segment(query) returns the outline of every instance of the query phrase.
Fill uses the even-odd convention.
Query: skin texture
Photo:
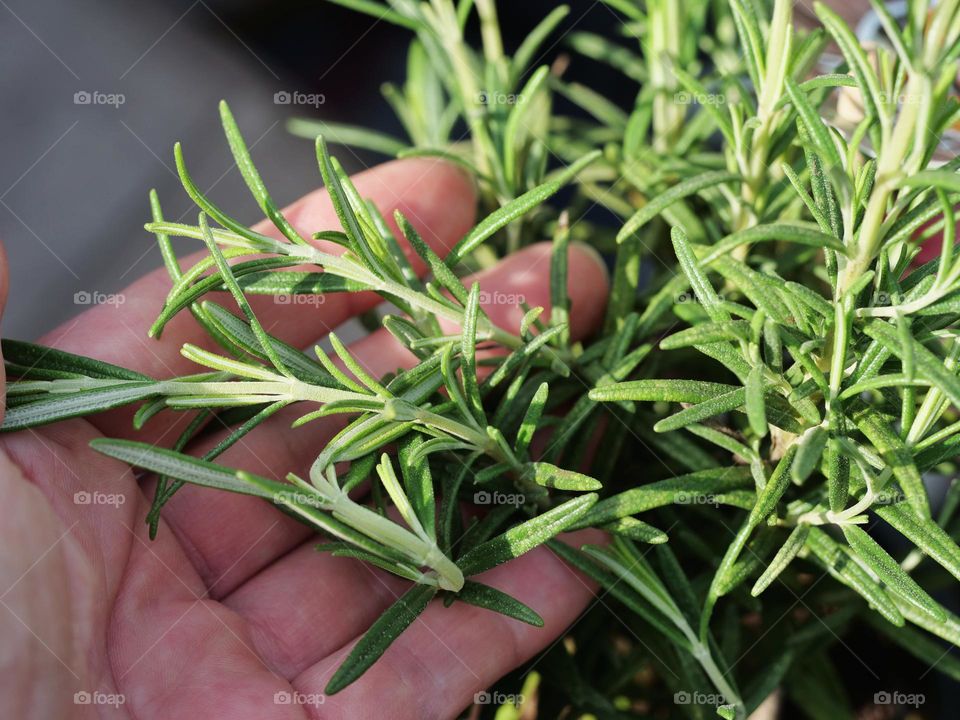
[[[552,643],[586,606],[595,590],[548,551],[541,548],[478,578],[515,596],[544,616],[542,630],[458,602],[448,609],[435,601],[364,677],[338,695],[324,699],[322,689],[359,636],[407,586],[403,581],[354,561],[315,552],[316,538],[308,529],[256,499],[187,486],[166,506],[157,540],[149,541],[144,521],[152,483],[138,480],[126,465],[90,451],[88,441],[99,436],[132,437],[170,446],[185,418],[169,412],[156,417],[142,433],[133,433],[127,409],[0,437],[0,668],[0,716],[14,718],[135,718],[145,720],[186,717],[271,720],[311,718],[449,718],[463,710],[475,693]],[[185,341],[211,347],[188,313],[180,313],[157,342],[145,337],[171,283],[160,269],[124,290],[124,304],[95,306],[40,341],[164,378],[195,369],[178,351]],[[468,179],[452,166],[423,159],[392,162],[355,177],[357,188],[390,218],[398,207],[442,256],[472,225],[476,197]],[[284,412],[262,426],[219,458],[222,464],[281,479],[289,470],[304,475],[318,450],[340,425],[332,418],[289,431],[296,412]],[[267,331],[302,347],[378,301],[370,295],[328,297],[323,305],[282,306],[262,297],[253,305]],[[549,245],[527,247],[476,278],[490,295],[521,294],[531,306],[548,304]],[[571,247],[572,334],[583,338],[601,321],[608,280],[601,263],[588,249]],[[412,363],[412,357],[381,330],[355,343],[351,350],[376,376]],[[290,221],[303,233],[339,227],[325,191],[315,191],[286,210]],[[523,311],[505,304],[485,307],[493,322],[516,332]],[[188,449],[197,455],[224,435],[223,429]],[[90,704],[76,704],[77,693],[103,693]],[[82,493],[96,492],[99,501],[84,503]],[[0,258],[2,289],[6,287],[6,262]]]

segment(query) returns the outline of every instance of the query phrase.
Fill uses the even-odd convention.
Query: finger
[[[172,524],[188,538],[188,544],[198,555],[203,574],[216,580],[215,597],[239,585],[225,602],[249,619],[254,629],[254,643],[271,664],[290,677],[330,652],[372,622],[390,602],[379,589],[396,589],[396,580],[358,564],[352,573],[341,570],[348,564],[334,558],[317,557],[311,543],[289,552],[311,535],[308,529],[297,524],[276,528],[277,510],[261,502],[236,495],[223,499],[231,505],[225,512],[219,505],[221,495],[214,497],[211,491],[184,488],[191,496],[173,499],[169,516]],[[606,287],[605,270],[591,252],[576,246],[571,251],[570,272],[582,280],[570,286],[573,304],[573,337],[582,339],[602,316]],[[496,268],[477,277],[488,298],[507,291],[537,294],[545,277],[532,273],[519,283],[520,267],[546,267],[538,263],[544,249],[536,246],[505,260]],[[272,425],[261,428],[251,440],[264,455],[256,460],[281,475],[300,448],[291,453],[289,442],[278,444],[285,427]],[[375,334],[351,347],[361,362],[382,364],[376,370],[402,360],[408,364],[413,358],[389,337]],[[279,622],[274,588],[300,587],[303,582],[311,582],[326,589],[296,593],[302,611]],[[306,468],[335,429],[317,424],[314,435],[306,434],[299,462]],[[348,602],[351,614],[341,616],[340,624],[324,633],[310,633],[311,622]],[[274,527],[253,552],[238,558],[235,549],[247,534]],[[518,320],[512,309],[488,307],[487,311],[495,321]],[[224,463],[232,467],[255,459],[237,454]],[[208,519],[218,514],[230,519],[210,527]],[[379,577],[377,591],[369,591],[370,582]]]
[[[187,342],[212,349],[213,343],[188,312],[182,312],[167,325],[160,341],[147,340],[146,331],[159,313],[171,284],[165,269],[154,271],[115,296],[123,302],[98,305],[44,337],[41,343],[123,366],[161,379],[197,370],[195,365],[180,355],[181,346]],[[372,200],[389,219],[397,209],[404,213],[438,252],[446,252],[467,230],[473,222],[475,203],[474,189],[468,178],[453,165],[431,159],[413,159],[387,163],[357,176],[354,180],[361,195]],[[298,347],[318,338],[347,319],[374,306],[379,300],[374,293],[346,293],[326,295],[322,306],[278,304],[272,297],[251,297],[252,306],[265,330]],[[316,190],[285,210],[292,224],[306,237],[314,231],[341,227],[326,190]],[[90,418],[103,433],[117,437],[132,436],[132,407]],[[136,438],[155,443],[168,435],[177,416],[166,413],[153,421]],[[326,242],[324,249],[340,253],[343,248]],[[256,230],[276,234],[276,230],[261,223]],[[194,262],[207,254],[202,252],[191,257]],[[414,266],[424,270],[418,257]]]
[[[493,612],[457,602],[448,609],[435,600],[389,648],[383,656],[357,681],[335,696],[326,698],[323,710],[325,720],[356,717],[366,707],[393,707],[397,720],[427,717],[440,718],[454,717],[481,691],[543,649],[573,623],[594,597],[595,587],[543,546],[475,578],[520,600],[540,614],[545,623],[541,629]],[[303,672],[291,682],[300,691],[321,692],[356,643],[352,643]],[[564,540],[577,546],[601,539],[599,531],[586,531],[569,536]]]

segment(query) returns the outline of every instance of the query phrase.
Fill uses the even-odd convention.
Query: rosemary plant
[[[939,154],[940,140],[960,118],[955,88],[960,52],[960,0],[911,0],[903,24],[872,2],[887,39],[867,50],[833,10],[817,5],[822,29],[797,31],[790,1],[605,0],[636,51],[581,32],[569,36],[575,62],[610,64],[639,89],[629,113],[536,58],[569,11],[562,5],[543,19],[511,56],[504,50],[494,0],[335,0],[412,31],[407,83],[384,91],[410,138],[401,139],[351,126],[296,120],[291,129],[315,140],[319,169],[342,225],[312,236],[344,247],[340,255],[324,251],[295,229],[273,203],[226,104],[220,112],[229,146],[254,198],[284,240],[253,232],[211,202],[192,180],[179,145],[174,152],[183,187],[201,211],[195,226],[166,221],[155,196],[151,223],[171,277],[171,290],[149,334],[157,338],[176,314],[189,311],[223,350],[219,354],[188,345],[181,352],[199,366],[197,374],[161,380],[85,358],[6,339],[3,349],[11,384],[3,430],[12,431],[138,402],[137,427],[166,410],[197,413],[172,450],[125,440],[95,440],[94,448],[159,476],[149,521],[155,534],[162,507],[185,482],[263,497],[331,538],[319,548],[375,565],[412,582],[411,588],[356,647],[326,688],[333,694],[358,678],[437,594],[540,625],[536,610],[471,578],[544,543],[607,592],[642,642],[626,658],[599,653],[618,683],[566,700],[579,710],[615,714],[614,695],[644,696],[633,677],[651,666],[669,692],[708,692],[722,717],[745,718],[777,687],[785,687],[812,718],[847,702],[830,675],[823,647],[862,622],[957,681],[960,663],[945,647],[960,644],[960,619],[933,597],[960,579],[958,484],[936,487],[932,473],[952,476],[959,450],[960,260],[954,250],[960,161]],[[396,156],[435,155],[462,165],[477,181],[483,218],[444,259],[436,255],[401,214],[395,218],[405,240],[429,267],[429,280],[419,279],[386,220],[357,191],[327,147],[329,141]],[[380,321],[418,360],[414,368],[381,378],[367,372],[335,336],[311,357],[264,331],[247,299],[252,295],[325,294],[374,291],[396,308]],[[317,456],[308,477],[279,482],[217,465],[216,456],[287,405],[303,409],[296,426],[336,413],[353,418]],[[483,313],[478,285],[463,285],[462,275],[544,236],[553,236],[550,313],[530,307],[517,328],[500,329]],[[570,238],[588,239],[612,260],[612,287],[603,331],[582,344],[570,341],[566,256]],[[494,510],[466,528],[457,505],[479,490],[518,491],[526,502]],[[234,430],[202,459],[180,452],[215,414]],[[576,549],[554,540],[563,530],[605,529],[610,543]],[[208,254],[185,271],[173,253],[171,236],[199,240]],[[880,523],[902,536],[908,551],[889,551],[877,540]],[[859,116],[841,123],[835,104],[841,94],[856,96]],[[377,507],[362,505],[350,493],[367,479],[376,489]],[[920,246],[942,235],[940,257],[917,266]],[[229,290],[240,314],[206,299],[207,292]],[[565,664],[571,687],[583,686],[583,664]],[[575,192],[562,209],[547,201],[571,184]],[[481,49],[465,43],[466,28],[479,25]],[[590,115],[559,113],[560,98]],[[603,425],[603,452],[594,453],[592,440]],[[546,442],[534,453],[534,434],[546,428]],[[808,613],[784,619],[799,600]],[[686,704],[680,710],[700,718],[704,708]],[[616,222],[596,220],[600,204]]]

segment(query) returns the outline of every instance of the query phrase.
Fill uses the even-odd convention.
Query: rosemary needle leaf
[[[916,582],[878,543],[859,527],[854,525],[842,525],[843,533],[850,545],[855,558],[869,571],[877,576],[890,590],[936,618],[944,621],[947,617],[943,608],[920,587]]]
[[[246,479],[239,478],[234,470],[178,452],[152,446],[146,443],[117,439],[97,438],[90,442],[91,447],[101,453],[135,466],[198,485],[244,494],[253,495],[273,501],[277,494],[290,492],[291,486],[264,478],[250,476]]]
[[[602,489],[602,484],[592,477],[573,471],[564,469],[547,462],[534,462],[529,465],[531,478],[539,485],[560,490],[573,491],[590,491]]]
[[[617,242],[622,243],[629,237],[635,234],[647,223],[679,200],[720,184],[739,181],[738,175],[722,171],[708,172],[682,182],[672,187],[668,190],[658,195],[640,209],[626,222],[617,235]]]
[[[426,609],[430,601],[436,594],[437,588],[417,583],[383,613],[380,617],[354,646],[350,653],[334,674],[324,690],[329,695],[336,694],[358,679],[364,672],[378,660],[393,642]]]
[[[478,546],[459,559],[457,564],[465,576],[476,575],[517,557],[535,548],[574,524],[582,517],[597,500],[597,494],[590,493],[576,497],[508,530],[504,533]]]
[[[600,151],[594,151],[582,157],[562,172],[556,179],[546,182],[504,205],[488,216],[462,239],[453,249],[446,260],[447,267],[453,267],[457,264],[496,232],[542,203],[555,194],[578,175],[580,171],[600,157]]]
[[[5,338],[0,341],[4,361],[29,370],[17,375],[22,379],[46,380],[59,378],[78,377],[141,381],[151,379],[143,374],[101,361],[77,355],[61,350],[45,347],[28,342]]]
[[[894,625],[900,626],[904,625],[904,616],[888,594],[859,563],[855,561],[849,549],[834,541],[826,532],[816,527],[811,527],[807,540],[807,546],[833,577],[865,598],[872,607]]]
[[[292,243],[305,246],[309,244],[293,227],[285,218],[277,207],[265,186],[250,156],[249,151],[227,103],[221,99],[219,107],[222,122],[225,134],[237,165],[254,198],[266,216],[285,237]]]
[[[543,627],[544,623],[543,618],[528,606],[505,593],[495,588],[478,582],[466,580],[462,589],[456,594],[456,599],[478,607],[485,608],[536,627]]]
[[[795,527],[762,574],[757,580],[751,590],[751,595],[758,596],[778,577],[803,548],[810,530],[810,525],[802,524]]]
[[[8,408],[3,419],[2,431],[7,432],[54,423],[66,419],[101,412],[123,406],[133,402],[146,399],[158,393],[159,385],[156,381],[128,381],[99,388],[77,392],[60,394],[49,394],[36,401]]]

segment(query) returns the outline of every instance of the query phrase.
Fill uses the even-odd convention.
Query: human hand
[[[163,413],[137,433],[131,427],[132,410],[126,409],[0,437],[0,605],[4,666],[0,679],[0,715],[19,718],[135,717],[141,720],[193,717],[266,720],[300,718],[452,718],[482,689],[548,645],[575,619],[591,597],[593,589],[544,547],[484,574],[481,579],[526,603],[543,616],[545,627],[536,628],[460,602],[447,609],[435,601],[360,680],[333,697],[323,697],[323,688],[359,636],[406,588],[403,580],[359,562],[316,552],[313,532],[259,499],[186,486],[165,507],[157,540],[147,539],[148,479],[141,486],[128,466],[91,451],[89,441],[100,436],[134,438],[169,447],[185,422],[183,414]],[[145,336],[170,287],[163,270],[149,274],[122,292],[123,304],[96,306],[41,340],[43,344],[121,365],[162,379],[195,369],[178,351],[185,342],[211,347],[205,333],[186,312],[171,321],[159,343]],[[399,208],[441,256],[472,226],[475,199],[470,181],[455,168],[429,159],[391,162],[355,177],[357,188],[389,217]],[[290,430],[296,412],[289,407],[219,457],[221,464],[278,479],[290,471],[304,473],[317,452],[341,425],[332,417]],[[322,305],[280,305],[265,297],[251,303],[267,331],[301,347],[378,302],[376,295],[327,295]],[[489,299],[523,296],[530,305],[549,306],[549,244],[525,248],[476,278]],[[601,319],[607,294],[605,270],[590,250],[574,245],[569,252],[572,337],[586,336]],[[351,353],[376,376],[413,363],[413,357],[382,329],[352,344]],[[305,233],[338,226],[326,192],[317,190],[285,211],[291,222]],[[515,303],[492,302],[483,308],[494,323],[514,330],[523,314]],[[187,446],[197,456],[228,434],[220,429]]]

